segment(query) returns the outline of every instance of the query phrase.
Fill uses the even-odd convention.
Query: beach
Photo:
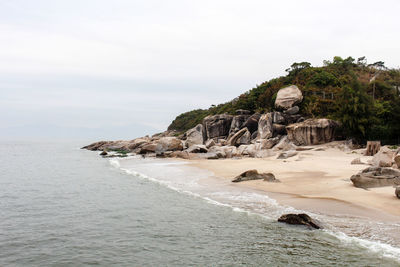
[[[349,177],[370,166],[365,164],[352,165],[350,161],[361,157],[361,161],[367,163],[372,157],[363,156],[363,150],[350,150],[344,151],[330,145],[321,145],[305,151],[300,151],[298,155],[287,159],[277,159],[276,156],[267,158],[251,158],[216,160],[198,160],[190,161],[190,165],[210,171],[218,178],[230,180],[245,171],[255,169],[260,172],[272,172],[280,182],[266,182],[262,180],[246,181],[235,184],[235,186],[257,190],[276,200],[281,204],[291,206],[302,210],[333,215],[345,215],[367,217],[372,219],[399,222],[400,218],[399,200],[395,196],[393,187],[372,188],[368,190],[354,187]]]

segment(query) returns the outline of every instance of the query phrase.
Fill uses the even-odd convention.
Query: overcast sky
[[[0,136],[81,136],[101,139],[114,138],[131,138],[164,130],[175,117],[182,112],[197,108],[207,108],[212,104],[226,102],[266,80],[285,74],[284,70],[294,62],[307,61],[320,66],[323,60],[339,56],[366,57],[371,62],[382,60],[390,67],[400,67],[399,41],[400,17],[400,0],[388,1],[267,1],[203,0],[199,1],[115,0],[0,0]]]

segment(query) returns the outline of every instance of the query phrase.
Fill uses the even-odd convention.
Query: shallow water
[[[95,153],[77,149],[81,144],[66,142],[61,143],[23,142],[1,142],[0,150],[0,266],[79,266],[83,265],[164,266],[304,266],[399,266],[400,251],[388,236],[387,245],[369,241],[367,237],[355,238],[346,235],[332,225],[329,217],[327,231],[310,231],[304,228],[285,225],[276,222],[276,217],[283,212],[294,210],[288,207],[281,207],[273,200],[256,192],[244,192],[224,182],[208,178],[209,174],[187,166],[161,160],[146,160],[140,159],[114,160],[102,159]]]

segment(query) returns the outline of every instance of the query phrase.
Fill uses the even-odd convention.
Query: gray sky
[[[102,139],[113,138],[131,138],[164,130],[179,113],[196,108],[207,108],[212,104],[226,102],[266,80],[285,74],[284,70],[294,62],[307,61],[320,66],[324,59],[331,59],[335,56],[366,56],[371,63],[382,59],[388,67],[398,67],[400,63],[399,42],[400,19],[398,13],[400,9],[400,1],[268,1],[202,0],[197,1],[181,0],[158,1],[90,0],[0,0],[0,136],[78,136]]]

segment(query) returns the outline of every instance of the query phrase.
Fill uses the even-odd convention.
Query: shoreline
[[[396,223],[400,222],[400,216],[399,201],[394,194],[394,188],[390,187],[371,188],[367,190],[354,187],[349,178],[369,165],[351,165],[351,161],[360,156],[365,163],[372,157],[365,157],[356,152],[345,152],[335,148],[324,148],[323,151],[310,150],[301,152],[296,156],[285,160],[281,160],[274,157],[258,159],[250,158],[215,160],[184,160],[191,166],[210,171],[217,179],[231,180],[236,176],[245,171],[255,169],[261,172],[272,172],[280,182],[272,183],[260,180],[246,181],[233,184],[240,187],[258,191],[274,199],[280,204],[315,213],[338,216],[343,215],[347,216],[368,218],[377,221]],[[314,146],[317,148],[322,146]]]

